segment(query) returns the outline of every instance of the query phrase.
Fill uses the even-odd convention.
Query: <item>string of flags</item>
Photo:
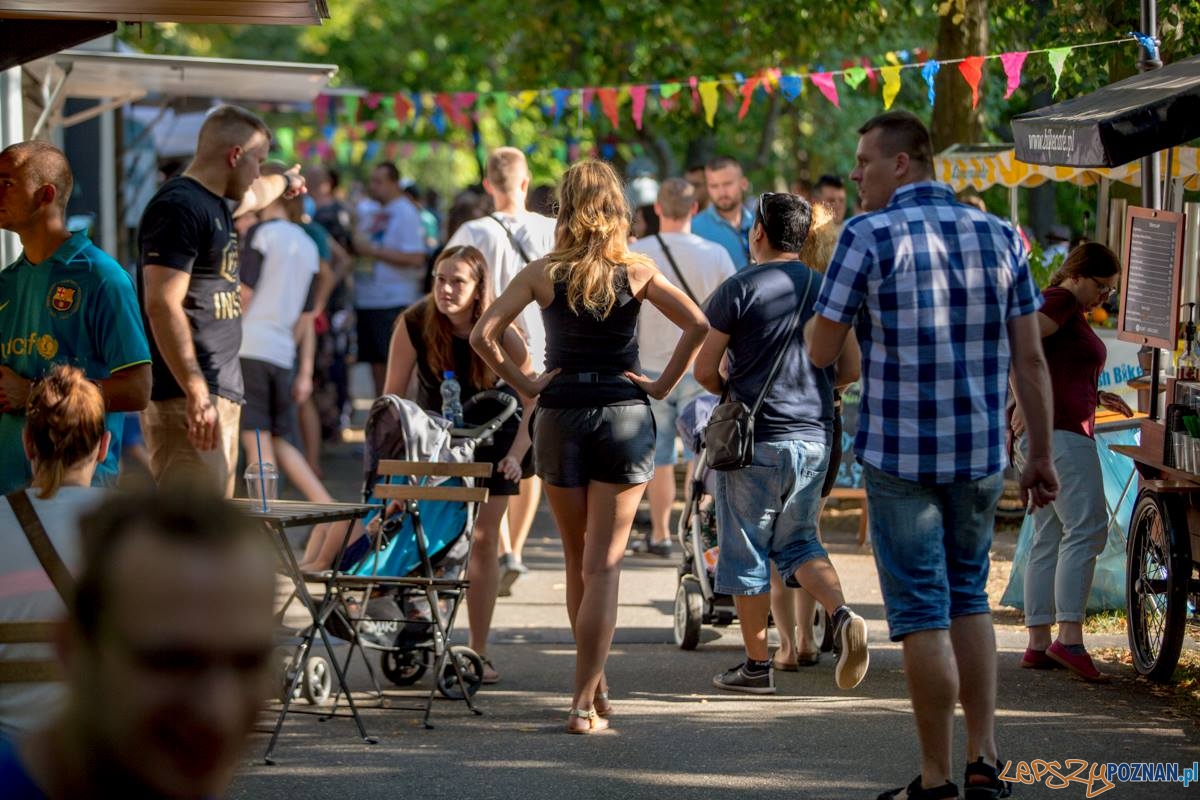
[[[1129,43],[1154,46],[1152,38],[1133,31],[1123,38],[1068,46],[939,60],[920,50],[887,52],[880,63],[867,58],[845,60],[837,70],[818,67],[795,69],[765,68],[749,75],[691,76],[687,79],[613,86],[474,92],[333,92],[319,95],[312,105],[317,127],[276,128],[280,148],[304,156],[372,158],[381,151],[390,157],[411,155],[400,148],[420,148],[424,143],[399,143],[393,140],[406,133],[432,131],[443,137],[452,126],[479,135],[474,123],[481,115],[492,114],[504,126],[536,107],[548,122],[560,123],[571,108],[579,123],[600,111],[615,132],[628,120],[641,131],[650,99],[666,114],[680,109],[703,114],[707,124],[713,127],[723,101],[739,121],[746,116],[754,100],[778,92],[789,104],[804,96],[810,85],[833,106],[841,108],[841,91],[857,91],[865,82],[870,92],[880,91],[884,110],[890,109],[900,91],[906,71],[919,71],[930,107],[936,102],[935,78],[942,68],[955,68],[971,90],[973,108],[980,103],[980,87],[991,62],[998,62],[1005,77],[1005,100],[1018,89],[1031,56],[1044,56],[1054,79],[1054,95],[1059,93],[1063,70],[1072,53],[1079,49]]]

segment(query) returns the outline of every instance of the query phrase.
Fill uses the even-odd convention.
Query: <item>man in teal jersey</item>
[[[90,242],[86,232],[71,233],[65,228],[66,206],[74,181],[65,154],[47,143],[32,141],[12,145],[0,152],[0,227],[18,234],[25,252],[0,273],[0,492],[8,492],[28,484],[30,472],[21,441],[25,402],[31,382],[43,376],[55,362],[79,366],[100,388],[105,397],[108,427],[113,439],[107,460],[96,470],[95,482],[109,484],[117,478],[124,412],[142,410],[148,402],[151,388],[150,354],[131,277],[110,257]]]

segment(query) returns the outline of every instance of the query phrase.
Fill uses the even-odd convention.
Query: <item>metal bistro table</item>
[[[291,501],[272,501],[268,509],[263,511],[260,501],[239,498],[232,501],[250,516],[263,522],[273,533],[273,538],[285,568],[295,587],[295,593],[311,617],[312,623],[305,631],[298,646],[298,655],[292,662],[292,677],[282,699],[282,706],[264,758],[267,764],[275,764],[271,757],[298,685],[304,675],[314,640],[319,634],[330,658],[340,689],[344,693],[359,733],[366,743],[375,744],[376,740],[367,734],[349,688],[343,668],[333,653],[331,638],[326,628],[324,602],[318,603],[308,590],[306,582],[286,535],[288,528],[339,522],[346,522],[346,527],[335,563],[340,563],[355,521],[364,517],[373,509],[372,505],[347,503],[315,503]]]

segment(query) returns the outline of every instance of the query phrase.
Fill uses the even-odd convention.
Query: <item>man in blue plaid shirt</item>
[[[1014,230],[1002,220],[957,202],[949,186],[932,181],[932,144],[926,127],[910,112],[888,112],[862,126],[853,174],[864,214],[846,223],[805,336],[814,366],[833,364],[852,324],[862,351],[860,422],[855,447],[864,468],[875,554],[892,640],[901,642],[923,759],[921,774],[907,786],[881,794],[880,799],[936,800],[960,796],[951,778],[954,702],[961,700],[966,718],[968,757],[964,790],[969,800],[1009,796],[994,736],[996,665],[995,641],[986,589],[995,507],[1003,489],[1004,445],[1003,417],[1011,360],[1013,385],[1022,409],[1037,422],[1029,429],[1031,461],[1020,476],[1022,498],[1040,507],[1054,498],[1058,486],[1050,451],[1050,388],[1035,316],[1041,298],[1030,276],[1026,254]]]

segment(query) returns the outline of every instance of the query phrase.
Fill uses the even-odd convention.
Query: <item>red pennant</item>
[[[752,76],[744,81],[740,88],[740,92],[742,96],[742,102],[738,114],[738,121],[742,120],[747,113],[755,90],[761,81],[761,77],[757,76]]]
[[[644,110],[648,86],[644,85],[635,85],[629,87],[629,91],[632,105],[632,116],[636,129],[641,130],[642,128]]]
[[[596,96],[599,98],[603,112],[610,122],[614,129],[619,128],[618,103],[617,89],[610,87],[605,87],[596,89]]]
[[[467,127],[470,121],[470,117],[466,111],[474,106],[478,96],[477,92],[460,92],[453,95],[453,105],[461,122],[460,123],[463,127]]]
[[[978,87],[982,77],[982,72],[985,59],[983,56],[969,56],[959,63],[958,68],[960,72],[970,87],[972,92],[972,109],[978,105],[979,95]]]
[[[875,70],[867,57],[863,57],[860,62],[867,72],[868,85],[871,92],[875,91],[878,85],[878,79]]]
[[[376,92],[369,92],[364,99],[365,105],[372,110],[377,109],[383,97],[382,93]]]
[[[314,110],[319,125],[324,126],[326,122],[330,108],[331,98],[329,95],[321,94],[316,97],[314,104]]]
[[[590,88],[584,88],[581,93],[581,110],[590,116],[593,99],[597,90]]]
[[[394,105],[394,112],[398,121],[403,125],[408,124],[409,115],[413,108],[413,104],[405,93],[401,92],[397,92],[393,97]]]

